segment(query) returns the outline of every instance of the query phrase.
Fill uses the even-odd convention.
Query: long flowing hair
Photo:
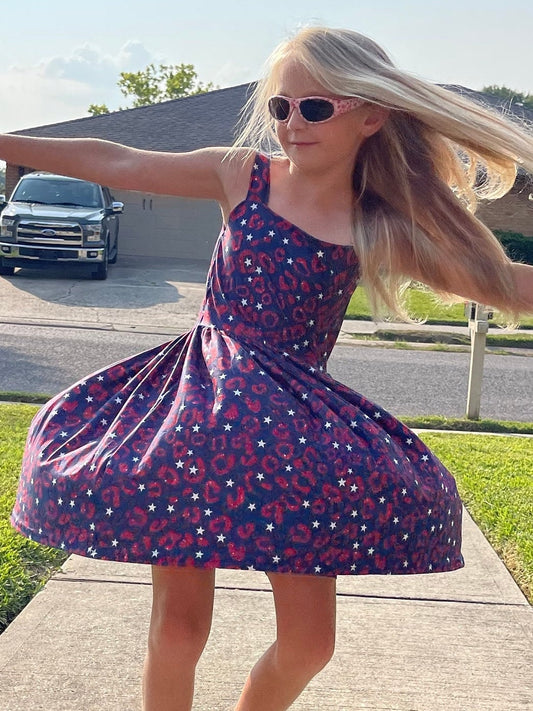
[[[528,173],[533,173],[533,134],[528,127],[457,94],[398,69],[376,42],[354,31],[309,26],[279,46],[270,57],[264,78],[258,82],[245,107],[235,145],[274,155],[282,153],[267,106],[268,97],[276,93],[280,66],[287,58],[296,59],[329,91],[340,96],[356,96],[390,109],[389,117],[381,129],[361,145],[353,172],[354,202],[352,239],[360,264],[362,282],[367,289],[375,319],[386,311],[410,321],[402,298],[409,282],[404,265],[412,264],[422,280],[446,300],[454,300],[451,287],[460,273],[487,302],[515,321],[521,309],[508,257],[493,233],[474,216],[479,199],[495,200],[513,188],[519,166]]]

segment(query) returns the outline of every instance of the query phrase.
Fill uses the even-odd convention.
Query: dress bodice
[[[270,162],[268,158],[258,155],[253,169],[249,191],[245,199],[233,209],[219,237],[208,276],[206,296],[200,314],[200,323],[213,325],[244,341],[284,351],[292,357],[324,366],[334,346],[351,296],[356,287],[359,274],[358,261],[352,246],[333,244],[313,237],[271,210],[268,205]]]

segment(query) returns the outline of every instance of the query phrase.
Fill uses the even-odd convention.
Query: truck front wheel
[[[15,267],[11,266],[6,266],[4,262],[0,258],[0,276],[11,276],[13,275],[15,271]]]
[[[91,273],[91,278],[94,280],[103,280],[107,279],[108,273],[109,256],[108,251],[109,245],[106,245],[106,248],[103,261],[97,264],[96,269],[93,268],[93,270]]]

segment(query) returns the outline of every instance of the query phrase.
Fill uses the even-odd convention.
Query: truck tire
[[[114,247],[112,253],[109,258],[109,264],[114,264],[117,262],[118,254],[118,231],[116,237]]]
[[[7,266],[2,262],[4,261],[0,260],[0,276],[11,276],[13,275],[15,271],[15,267],[11,266]]]
[[[106,280],[108,275],[109,254],[108,253],[109,246],[107,243],[103,261],[97,264],[96,269],[93,268],[93,270],[91,273],[91,278],[94,280]]]

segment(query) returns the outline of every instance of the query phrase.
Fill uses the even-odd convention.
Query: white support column
[[[489,327],[488,320],[492,318],[492,312],[482,305],[471,302],[465,308],[469,317],[469,324],[471,340],[471,353],[467,400],[467,406],[466,415],[468,419],[478,420],[480,417],[480,408],[483,372],[483,368],[487,334]]]

